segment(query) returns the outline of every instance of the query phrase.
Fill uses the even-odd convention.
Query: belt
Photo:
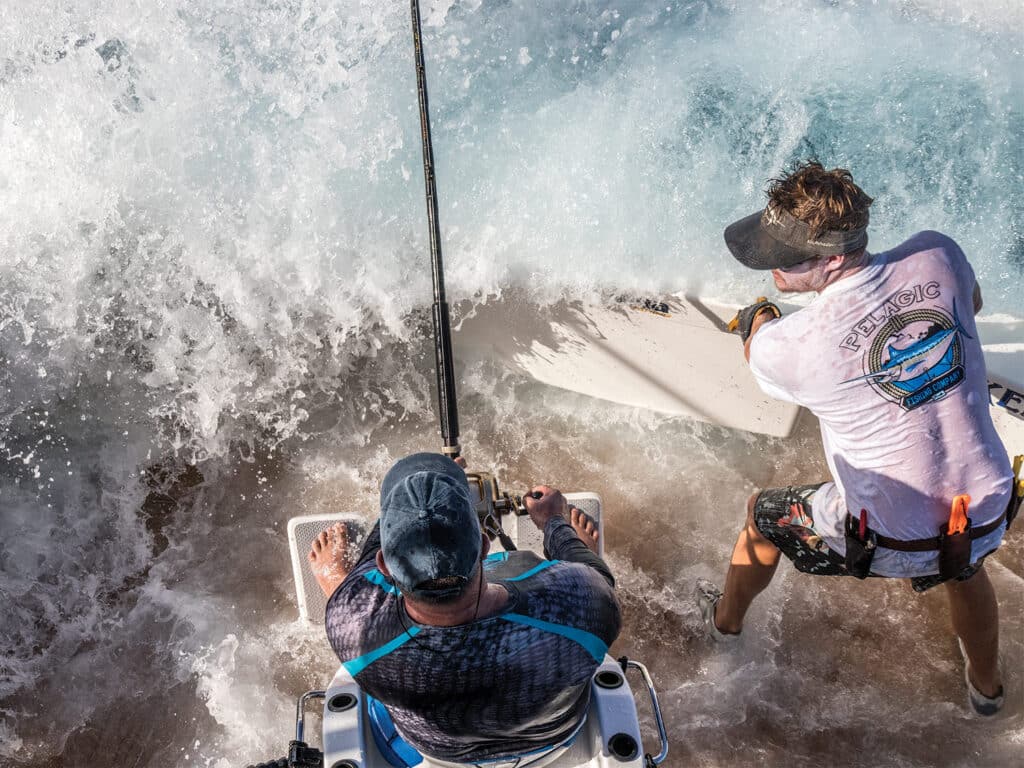
[[[936,551],[941,548],[941,540],[939,536],[927,538],[908,540],[895,539],[875,533],[877,546],[893,550],[909,552]],[[985,525],[977,527],[972,526],[969,530],[971,540],[979,539],[998,529],[1006,519],[1006,511],[998,517]],[[854,523],[859,526],[859,520],[854,516]]]

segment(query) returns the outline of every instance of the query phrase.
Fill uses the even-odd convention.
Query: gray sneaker
[[[715,642],[731,643],[737,641],[740,635],[722,633],[716,626],[714,617],[717,604],[723,596],[722,591],[710,580],[698,578],[695,587],[694,596],[708,634]]]
[[[969,661],[962,640],[958,637],[958,645],[964,661],[964,676],[968,694],[968,703],[971,710],[980,716],[989,717],[996,715],[1004,706],[1004,690],[1001,686],[995,698],[986,696],[976,689],[970,681],[969,672]]]

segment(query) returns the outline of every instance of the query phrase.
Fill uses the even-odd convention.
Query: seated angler
[[[419,453],[400,460],[388,472],[381,487],[381,515],[354,562],[346,562],[347,539],[344,527],[336,526],[316,539],[308,559],[328,600],[325,626],[333,649],[365,693],[372,697],[377,745],[387,741],[385,720],[391,719],[400,737],[386,756],[395,764],[416,764],[419,752],[445,762],[464,763],[535,757],[571,744],[581,726],[589,703],[591,678],[620,629],[620,614],[611,573],[596,551],[597,531],[589,517],[568,505],[560,492],[543,484],[534,489],[540,497],[525,499],[532,522],[543,531],[547,561],[525,550],[488,557],[490,541],[480,528],[463,468],[440,454]]]

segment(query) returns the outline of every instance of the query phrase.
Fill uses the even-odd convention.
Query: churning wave
[[[375,484],[393,457],[436,445],[427,315],[431,295],[408,9],[404,3],[237,0],[42,4],[8,0],[0,24],[0,494],[3,534],[0,544],[0,757],[17,765],[137,764],[226,766],[268,758],[286,743],[294,694],[321,683],[331,667],[329,649],[295,625],[283,525],[294,513],[340,509],[372,515]],[[518,2],[424,2],[426,47],[449,293],[460,313],[475,301],[513,297],[532,313],[559,299],[686,290],[740,302],[764,289],[761,276],[745,272],[723,252],[722,226],[759,206],[765,181],[800,157],[847,166],[874,198],[872,247],[882,249],[923,228],[945,230],[965,247],[993,311],[1017,312],[1024,261],[1024,93],[1020,5],[1012,2]],[[892,737],[893,765],[941,759],[929,746],[953,718],[958,690],[937,613],[881,586],[875,601],[916,618],[933,644],[923,685],[934,705],[885,698],[881,678],[856,659],[837,672],[824,650],[807,650],[806,669],[779,650],[816,624],[817,585],[758,616],[767,640],[747,666],[716,658],[698,644],[686,594],[693,577],[722,570],[738,505],[752,487],[825,471],[811,427],[786,444],[591,403],[480,367],[461,370],[464,440],[473,457],[515,484],[544,479],[599,489],[609,502],[610,549],[629,612],[625,649],[652,658],[669,698],[679,752],[696,761],[725,759],[711,732],[723,727],[738,744],[758,745],[752,722],[773,733],[767,763],[788,765],[794,749],[811,764],[857,746],[865,729],[915,732],[916,747]],[[1019,715],[995,737],[964,740],[962,756],[986,750],[997,763],[1020,739]],[[846,630],[842,612],[871,608],[849,594],[825,611],[825,621]],[[844,705],[828,710],[813,677],[837,678]],[[848,654],[870,656],[884,639],[856,628]],[[662,530],[665,518],[687,520],[692,537]],[[785,714],[787,680],[806,715]],[[1020,549],[1003,557],[1007,580],[1020,571]],[[833,744],[814,741],[822,723],[841,731]],[[1005,632],[1021,624],[1018,604]]]

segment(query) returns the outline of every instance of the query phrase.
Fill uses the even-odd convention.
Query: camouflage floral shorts
[[[813,511],[810,499],[823,483],[762,490],[755,503],[754,518],[758,530],[782,552],[802,572],[818,575],[844,576],[849,574],[846,569],[844,556],[832,550],[827,544],[813,529]],[[923,592],[947,580],[936,574],[910,578],[914,592]],[[981,568],[984,557],[963,570],[955,577],[957,581],[966,581]]]

